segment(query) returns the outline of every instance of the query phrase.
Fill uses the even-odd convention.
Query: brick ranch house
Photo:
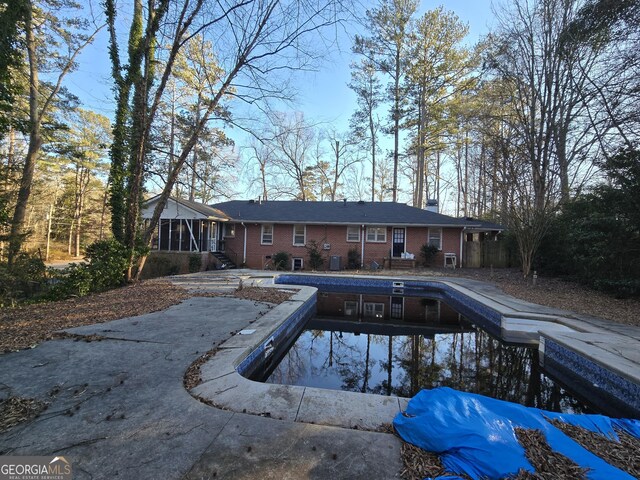
[[[484,222],[452,217],[435,212],[432,206],[425,210],[399,203],[387,202],[344,201],[328,202],[272,201],[239,200],[220,203],[209,206],[171,197],[162,215],[152,248],[160,252],[213,252],[219,264],[240,265],[257,270],[271,266],[271,257],[278,252],[287,252],[290,257],[289,270],[309,269],[307,247],[312,240],[316,242],[325,260],[323,269],[342,269],[347,266],[348,252],[354,249],[360,267],[369,268],[376,265],[396,268],[415,266],[415,261],[404,258],[410,252],[419,263],[421,246],[428,243],[439,248],[434,260],[434,266],[443,266],[454,258],[458,267],[462,266],[464,238],[470,232],[487,231]],[[150,218],[158,198],[154,197],[146,202],[143,208],[143,218]],[[500,227],[492,226],[490,231],[496,233]]]

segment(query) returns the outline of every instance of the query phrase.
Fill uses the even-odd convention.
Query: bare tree
[[[245,150],[247,152],[245,162],[245,168],[251,171],[249,181],[253,184],[257,183],[259,186],[260,197],[265,201],[271,198],[270,192],[275,181],[270,174],[274,158],[273,147],[270,143],[254,136]],[[257,165],[258,171],[256,174],[253,168]]]
[[[360,63],[351,63],[351,81],[348,86],[356,93],[358,107],[350,119],[350,126],[354,136],[367,146],[370,151],[371,173],[371,201],[375,201],[376,191],[376,156],[379,150],[378,141],[378,136],[380,128],[380,120],[376,111],[382,100],[382,96],[380,84],[375,67],[371,61],[365,58]]]
[[[345,173],[345,190],[351,198],[364,199],[369,196],[369,185],[370,179],[367,175],[367,171],[362,160],[351,165],[351,166]],[[375,201],[375,197],[372,197],[372,201]]]
[[[189,138],[176,156],[152,217],[140,235],[143,245],[148,245],[157,227],[159,218],[181,170],[189,158],[202,130],[222,105],[223,100],[233,98],[253,105],[266,98],[283,97],[286,87],[286,72],[309,68],[319,55],[318,38],[325,29],[342,21],[346,5],[339,1],[306,0],[302,1],[250,0],[231,2],[206,3],[202,0],[161,1],[147,12],[147,18],[143,21],[141,0],[136,0],[130,40],[129,62],[125,69],[122,65],[116,33],[116,9],[112,0],[106,0],[106,10],[111,36],[110,50],[117,89],[118,106],[112,160],[116,160],[111,174],[113,215],[118,217],[114,227],[125,226],[120,236],[131,250],[128,278],[133,278],[134,253],[140,212],[139,205],[150,131],[162,96],[172,73],[177,54],[199,33],[214,43],[220,69],[219,77],[212,79],[217,92],[207,100]],[[156,52],[164,56],[161,70],[157,72]],[[142,270],[146,256],[141,255],[138,262],[138,277]],[[157,43],[169,46],[166,50],[155,52]],[[125,130],[129,110],[133,128]],[[165,42],[156,42],[160,34]],[[123,207],[125,196],[130,199]],[[120,184],[114,189],[115,180]]]
[[[334,130],[329,129],[325,135],[327,141],[330,147],[333,157],[332,168],[327,172],[323,170],[324,175],[329,174],[326,179],[328,184],[331,201],[335,201],[339,187],[341,186],[341,180],[348,169],[359,160],[354,156],[355,152],[352,149],[356,144],[355,140],[347,134],[340,134]]]
[[[546,230],[552,214],[558,207],[560,201],[569,199],[571,168],[576,176],[584,173],[581,164],[589,160],[592,147],[597,141],[589,131],[590,124],[584,118],[588,103],[584,93],[587,72],[592,68],[597,55],[596,49],[587,48],[562,48],[561,34],[575,15],[576,2],[572,0],[538,0],[534,2],[519,0],[501,14],[497,46],[492,56],[491,65],[512,96],[510,103],[511,111],[506,120],[516,135],[515,149],[508,157],[508,167],[513,189],[517,184],[518,190],[512,192],[508,201],[510,225],[519,242],[524,274],[528,275],[533,257]]]
[[[315,144],[316,132],[314,127],[307,122],[301,112],[285,113],[273,114],[271,119],[273,128],[272,132],[274,152],[274,165],[282,176],[291,180],[295,186],[293,190],[295,198],[303,201],[315,199],[313,184],[316,180],[315,175],[316,164],[313,157],[313,149]]]

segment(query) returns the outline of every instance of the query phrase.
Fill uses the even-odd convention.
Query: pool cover
[[[462,392],[446,387],[429,390],[423,390],[411,399],[405,412],[397,415],[394,420],[394,427],[403,440],[426,450],[440,454],[443,465],[452,473],[465,474],[474,479],[489,478],[497,479],[516,474],[521,468],[534,473],[534,469],[526,458],[524,449],[518,442],[514,429],[518,427],[541,430],[552,449],[566,456],[582,467],[589,469],[587,477],[591,479],[634,479],[631,475],[609,464],[584,448],[551,424],[548,420],[559,420],[618,440],[614,426],[640,439],[640,420],[615,419],[601,415],[571,414],[561,414],[524,406],[471,393]],[[449,476],[440,478],[456,478]]]

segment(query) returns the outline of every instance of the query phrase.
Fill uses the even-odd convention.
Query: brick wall
[[[214,267],[214,260],[209,252],[178,252],[156,251],[151,251],[143,269],[142,276],[143,279],[153,278],[171,275],[189,273],[190,257],[200,256],[201,260],[199,271],[204,271]]]
[[[434,309],[428,319],[426,314],[427,310],[425,302],[429,300],[419,297],[404,297],[404,320],[414,323],[424,323],[429,325],[456,326],[459,324],[458,313],[442,301],[439,308],[440,316],[436,316],[437,308],[435,305],[439,302],[434,301]],[[361,297],[363,303],[382,303],[385,305],[384,310],[384,318],[388,320],[391,312],[391,296],[387,295],[362,295],[350,293],[332,293],[327,296],[319,295],[317,303],[318,314],[325,316],[338,317],[344,316],[344,302],[349,301],[360,303]]]
[[[286,252],[292,257],[300,257],[304,259],[305,267],[308,271],[308,255],[305,246],[293,246],[293,225],[287,224],[275,224],[273,230],[273,245],[261,245],[261,224],[246,224],[247,244],[247,253],[246,264],[248,268],[262,269],[267,261],[266,257],[282,251]],[[323,225],[306,225],[306,239],[308,244],[310,240],[315,240],[321,249],[325,243],[330,244],[330,250],[322,250],[325,261],[322,269],[329,269],[329,257],[335,255],[342,256],[342,268],[346,268],[348,251],[355,248],[360,259],[362,244],[362,236],[367,234],[361,231],[361,240],[353,242],[347,242],[347,226]],[[384,258],[390,256],[392,245],[392,227],[386,227],[386,242],[382,243],[365,241],[364,246],[364,262],[367,267],[374,261],[383,266]],[[428,227],[407,227],[406,232],[406,243],[405,250],[416,255],[416,259],[420,261],[420,247],[428,241]],[[460,259],[460,229],[454,228],[443,228],[442,240],[443,244],[443,251],[456,253]],[[239,222],[236,227],[235,238],[225,238],[226,247],[237,254],[237,263],[242,264],[243,246],[245,229]],[[436,257],[435,266],[442,266],[444,261],[442,251]]]

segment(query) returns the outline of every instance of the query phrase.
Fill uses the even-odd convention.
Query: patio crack
[[[302,404],[306,391],[306,386],[303,390],[299,405],[298,406],[296,414],[294,421],[298,422],[298,418]]]
[[[236,415],[236,412],[232,412],[228,419],[213,438],[211,442],[204,447],[198,457],[193,463],[189,469],[188,469],[183,478],[188,478],[189,473],[193,470],[196,465],[201,461],[203,457],[210,449],[214,444],[230,422],[233,420]]]
[[[170,342],[164,342],[148,340],[117,337],[106,336],[97,334],[80,334],[64,331],[54,333],[55,338],[63,338],[74,339],[74,341],[84,341],[88,343],[95,341],[99,341],[108,340],[129,342],[140,343],[144,343],[166,345],[170,345]]]

